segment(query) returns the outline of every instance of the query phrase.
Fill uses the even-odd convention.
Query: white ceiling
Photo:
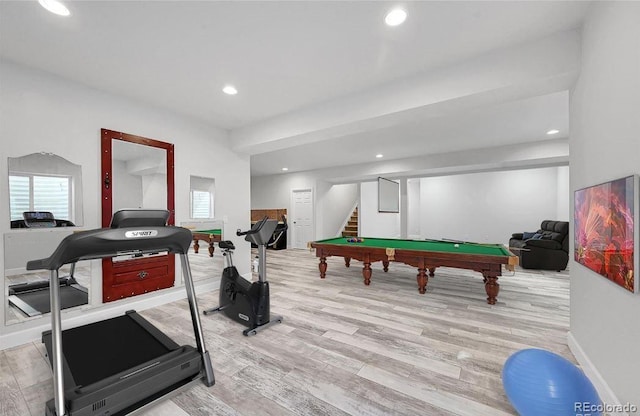
[[[497,146],[524,143],[549,139],[546,133],[552,126],[567,133],[568,129],[568,93],[565,91],[472,110],[464,112],[457,112],[434,118],[427,118],[357,134],[343,136],[256,155],[252,159],[252,171],[258,174],[266,174],[272,172],[274,165],[278,168],[286,167],[292,171],[310,170],[331,167],[373,162],[377,154],[382,154],[386,160],[410,158],[419,155],[430,155],[484,148],[489,144],[493,147]],[[312,157],[297,157],[297,155],[309,155]]]
[[[194,1],[66,1],[73,16],[65,18],[46,12],[36,1],[0,1],[0,58],[46,71],[96,88],[180,113],[231,131],[231,139],[241,143],[242,132],[251,130],[253,135],[267,137],[279,120],[288,121],[297,114],[311,115],[315,109],[378,90],[390,90],[395,85],[407,88],[406,82],[491,53],[579,27],[590,4],[583,2],[538,1],[526,2],[429,1],[419,2],[347,1]],[[316,137],[299,141],[293,133],[272,152],[263,142],[249,141],[237,149],[252,154],[252,175],[274,174],[284,165],[294,171],[365,162],[379,151],[388,159],[543,140],[545,128],[556,127],[566,138],[569,130],[566,84],[476,106],[450,109],[440,117],[412,117],[383,125],[372,123],[363,129],[324,136],[322,132],[330,125],[315,127]],[[384,14],[393,6],[400,4],[409,12],[406,24],[393,28],[383,25]],[[237,96],[227,96],[220,91],[225,83],[232,83],[240,90]],[[368,118],[355,107],[343,117],[361,122]],[[343,154],[335,151],[342,146],[350,152]]]

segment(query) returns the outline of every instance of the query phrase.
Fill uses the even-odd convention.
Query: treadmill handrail
[[[111,257],[123,254],[144,253],[150,252],[167,251],[171,253],[186,254],[192,241],[191,231],[185,228],[172,226],[137,226],[135,227],[111,228],[104,228],[84,231],[72,234],[64,238],[51,256],[47,258],[29,261],[26,266],[27,270],[57,270],[63,265],[83,260]]]

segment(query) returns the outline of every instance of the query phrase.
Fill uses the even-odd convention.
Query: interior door
[[[293,244],[294,248],[307,248],[307,243],[313,240],[313,205],[312,190],[294,190],[292,195],[293,203],[293,217],[291,222],[293,227]]]
[[[110,130],[101,129],[102,201],[102,227],[109,227],[113,213],[119,209],[130,208],[166,209],[170,212],[168,224],[173,226],[175,222],[174,179],[174,148],[173,144]],[[175,281],[175,255],[166,253],[159,253],[137,257],[125,256],[102,259],[103,286],[103,302],[108,302],[173,286]]]

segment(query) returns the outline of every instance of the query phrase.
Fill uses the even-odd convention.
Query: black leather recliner
[[[540,229],[532,236],[527,233],[514,233],[509,241],[509,245],[519,257],[521,267],[527,269],[555,270],[560,271],[566,269],[569,257],[569,223],[564,221],[558,221],[546,220],[542,221]]]

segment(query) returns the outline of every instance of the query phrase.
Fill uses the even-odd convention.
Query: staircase
[[[342,232],[342,237],[354,237],[358,236],[358,208],[356,207],[353,212],[344,229]]]

